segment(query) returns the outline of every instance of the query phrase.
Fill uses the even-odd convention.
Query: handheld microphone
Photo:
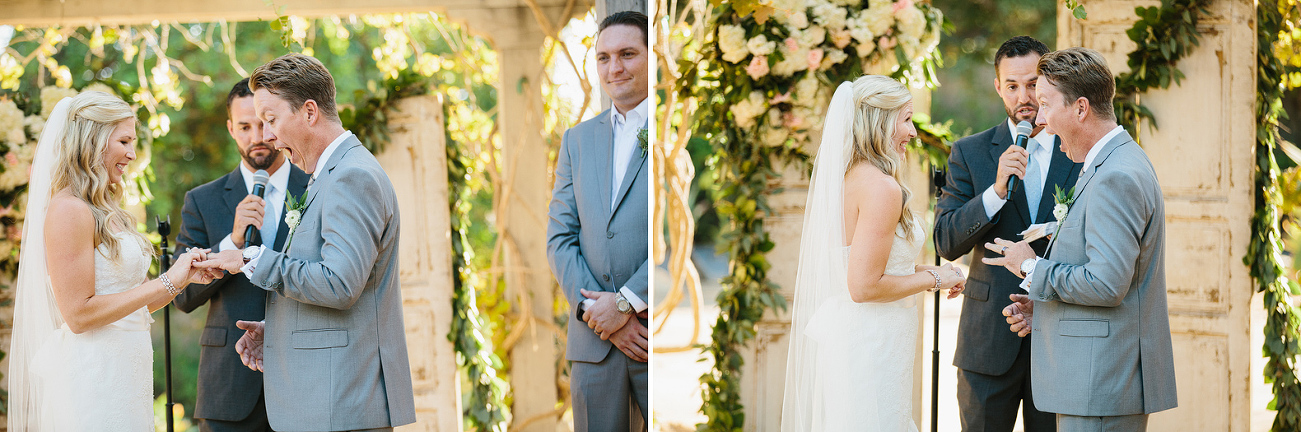
[[[1033,126],[1027,121],[1022,121],[1017,124],[1016,132],[1015,145],[1024,149],[1027,147],[1027,143],[1033,130]],[[1010,199],[1012,195],[1016,190],[1018,185],[1018,178],[1015,176],[1009,176],[1007,189],[1008,193],[1007,197]]]
[[[269,180],[269,174],[264,170],[258,170],[253,177],[254,183],[251,194],[260,198],[264,197],[266,186]],[[255,225],[250,225],[246,227],[245,238],[245,247],[262,245],[262,240],[260,237],[260,232]]]

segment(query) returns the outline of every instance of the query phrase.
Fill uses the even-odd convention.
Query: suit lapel
[[[224,197],[226,204],[225,208],[232,216],[231,221],[233,221],[234,209],[236,209],[241,201],[249,194],[240,169],[237,167],[232,173],[228,174],[224,185],[225,189]]]
[[[1014,145],[1010,130],[1004,120],[998,127],[995,133],[990,150],[991,159],[996,172],[999,165],[999,158],[1010,146]],[[1029,210],[1023,187],[1018,187],[1016,192],[1010,194],[1009,200],[1012,206],[1023,222],[1025,226],[1029,225],[1031,221]]]
[[[1078,177],[1081,164],[1074,163],[1061,149],[1061,138],[1054,136],[1055,143],[1047,179],[1043,191],[1046,198],[1051,197],[1055,199],[1041,199],[1040,205],[1037,211],[1037,220],[1044,221],[1051,215],[1052,209],[1056,202],[1055,198],[1056,186],[1061,186],[1063,191],[1068,191]]]
[[[292,196],[297,197],[301,196],[306,188],[306,184],[310,177],[309,175],[286,162],[290,171],[289,178],[287,184],[287,197]],[[282,208],[280,214],[279,226],[273,248],[278,251],[282,251],[284,243],[288,235],[289,229],[285,220],[285,216],[288,212],[288,208],[282,204]]]
[[[610,117],[610,111],[607,110],[598,115],[598,127],[593,130],[594,149],[593,154],[596,169],[589,172],[596,176],[597,194],[598,200],[604,220],[608,221],[612,214],[611,206],[608,202],[612,190],[613,170],[613,146],[614,142],[613,129]]]
[[[1079,198],[1083,197],[1087,186],[1091,183],[1091,179],[1094,178],[1100,167],[1116,149],[1123,145],[1133,142],[1132,137],[1125,131],[1123,131],[1111,139],[1099,152],[1086,171],[1082,172],[1076,184],[1075,200],[1071,207],[1074,207],[1078,202]],[[1055,235],[1048,247],[1045,257],[1049,257],[1056,242],[1057,238]],[[1086,169],[1081,165],[1080,170]]]
[[[632,155],[619,189],[612,208],[617,211],[619,205],[627,194],[632,184],[642,168],[646,163],[646,154],[640,151],[640,148],[635,148]],[[611,211],[612,218],[614,211]],[[613,169],[613,163],[610,168]]]

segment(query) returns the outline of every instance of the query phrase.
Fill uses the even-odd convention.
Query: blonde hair
[[[121,122],[136,118],[133,109],[121,99],[100,91],[86,91],[72,98],[62,138],[56,151],[56,161],[52,178],[52,191],[68,190],[70,194],[84,201],[88,206],[95,221],[93,241],[95,247],[106,246],[108,252],[105,257],[115,258],[121,253],[119,239],[113,235],[113,228],[121,229],[138,240],[146,251],[153,252],[146,239],[135,230],[137,220],[122,207],[124,184],[111,184],[108,171],[104,164],[104,155],[112,134]]]
[[[912,99],[912,95],[904,85],[898,81],[888,77],[876,75],[859,77],[852,83],[855,112],[853,123],[852,149],[847,169],[864,162],[872,164],[886,174],[893,177],[902,191],[903,201],[900,222],[904,227],[904,237],[912,241],[917,224],[913,213],[907,205],[911,192],[900,178],[903,162],[893,149],[892,139],[895,133],[895,123],[903,108]]]

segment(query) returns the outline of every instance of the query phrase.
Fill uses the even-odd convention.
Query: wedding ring
[[[1001,252],[1003,254],[1005,254],[1008,248],[1007,246],[1003,246]]]
[[[595,334],[599,336],[600,335],[600,331],[599,331],[595,329],[594,330],[593,329],[594,333]]]

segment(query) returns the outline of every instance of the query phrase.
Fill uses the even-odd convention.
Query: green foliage
[[[401,99],[428,94],[430,85],[427,77],[407,68],[400,71],[397,77],[385,79],[383,86],[369,92],[359,89],[354,91],[354,100],[360,102],[358,106],[347,106],[338,111],[339,116],[345,129],[353,132],[367,149],[376,154],[382,152],[390,139],[388,123],[388,116],[395,111],[399,111],[396,105]],[[449,140],[448,146],[453,145]]]
[[[1137,48],[1128,55],[1129,72],[1116,76],[1116,95],[1114,102],[1117,119],[1134,138],[1139,138],[1138,123],[1146,120],[1154,130],[1157,126],[1153,114],[1148,108],[1140,104],[1139,95],[1153,88],[1166,89],[1173,83],[1178,84],[1184,76],[1176,67],[1179,60],[1188,55],[1199,43],[1200,34],[1196,27],[1201,18],[1210,14],[1208,8],[1212,0],[1163,0],[1160,7],[1135,7],[1135,13],[1139,18],[1127,32],[1127,36],[1137,44]]]
[[[1289,73],[1299,72],[1297,66],[1289,64],[1275,53],[1283,32],[1289,28],[1288,19],[1295,20],[1301,13],[1297,0],[1262,0],[1257,3],[1257,71],[1256,198],[1257,206],[1252,218],[1252,236],[1244,262],[1263,293],[1263,305],[1267,312],[1263,355],[1267,358],[1264,370],[1265,380],[1273,385],[1274,399],[1269,402],[1268,408],[1277,412],[1272,431],[1293,431],[1301,429],[1301,384],[1296,366],[1296,359],[1301,353],[1301,311],[1292,305],[1292,296],[1301,295],[1297,282],[1286,279],[1280,259],[1283,246],[1279,229],[1280,209],[1285,204],[1279,186],[1279,170],[1274,151],[1279,145],[1279,118],[1284,115],[1281,100],[1286,87],[1283,82]]]
[[[1065,0],[1065,4],[1067,8],[1071,10],[1074,18],[1081,20],[1087,19],[1087,13],[1082,5],[1081,5],[1079,0]]]

